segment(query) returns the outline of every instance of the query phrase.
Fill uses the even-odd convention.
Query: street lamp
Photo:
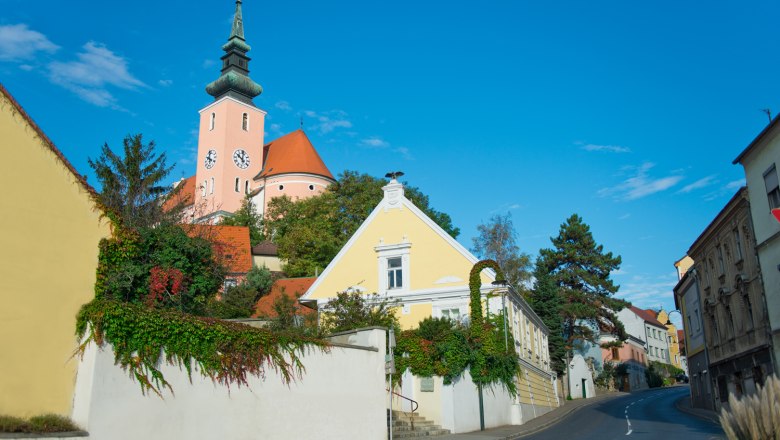
[[[502,279],[503,280],[497,280],[492,282],[492,285],[499,289],[500,289],[502,301],[502,307],[503,321],[505,341],[505,351],[509,352],[508,351],[508,344],[507,321],[507,313],[505,301],[508,283],[506,280]]]
[[[673,324],[670,319],[670,317],[671,313],[675,312],[679,314],[682,321],[683,317],[682,313],[678,310],[675,309],[668,312],[667,313],[667,322],[664,324],[667,325],[673,325]]]

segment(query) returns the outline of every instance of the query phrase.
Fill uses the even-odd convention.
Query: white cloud
[[[29,29],[26,24],[17,24],[0,26],[0,61],[16,61],[27,60],[35,58],[37,52],[43,52],[52,53],[60,48],[50,41],[46,36],[39,32]]]
[[[631,214],[629,213],[627,213],[622,215],[617,219],[621,220],[625,220],[631,217]]]
[[[711,185],[715,183],[715,176],[711,175],[700,179],[692,183],[685,186],[677,192],[680,193],[689,193],[694,190],[704,188]]]
[[[167,79],[162,79],[158,81],[158,84],[164,87],[167,87],[172,85],[173,84],[173,80]]]
[[[603,145],[591,144],[587,144],[580,147],[584,150],[592,152],[598,152],[621,153],[627,153],[631,151],[628,147],[619,146],[613,145]]]
[[[49,77],[52,82],[72,91],[84,100],[98,106],[120,109],[116,102],[116,98],[107,90],[107,86],[113,86],[130,90],[148,86],[133,76],[128,70],[127,61],[114,53],[103,45],[95,42],[89,42],[83,46],[83,51],[76,55],[77,60],[66,62],[55,61],[49,64]]]
[[[349,119],[348,121],[346,112],[339,110],[334,110],[323,112],[316,112],[311,110],[303,111],[305,116],[315,119],[315,123],[311,127],[322,134],[330,133],[339,128],[352,128],[352,123]]]
[[[372,148],[384,148],[389,147],[390,144],[386,141],[382,140],[381,137],[373,136],[368,138],[363,139],[359,142],[361,146]]]
[[[205,68],[209,68],[215,65],[216,63],[216,61],[211,59],[206,59],[202,62],[202,66],[205,70]]]
[[[279,101],[275,103],[275,107],[281,110],[286,111],[291,111],[292,109],[291,105],[286,101]]]
[[[742,187],[746,185],[746,182],[744,178],[727,183],[724,188],[730,190],[735,190]]]
[[[723,186],[706,194],[703,199],[707,201],[712,201],[718,199],[722,197],[729,197],[733,195],[739,188],[746,185],[746,182],[744,178],[736,180],[727,183]]]
[[[393,151],[401,155],[403,159],[408,160],[412,160],[414,159],[410,152],[409,148],[405,147],[401,146],[403,147],[397,147],[392,150]]]
[[[652,308],[657,309],[660,307],[666,310],[675,310],[674,304],[673,289],[677,282],[677,275],[674,271],[665,274],[651,277],[641,276],[634,276],[631,281],[623,283],[620,288],[617,297],[628,300],[635,306],[641,308]]]
[[[673,175],[657,178],[653,178],[649,176],[649,170],[653,168],[654,164],[647,162],[638,167],[631,167],[627,170],[634,170],[633,175],[614,187],[604,188],[598,191],[598,195],[602,197],[612,197],[619,200],[636,200],[668,189],[672,187],[682,180],[683,176],[679,175]]]

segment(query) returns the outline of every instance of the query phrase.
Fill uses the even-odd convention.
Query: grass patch
[[[72,422],[69,418],[54,414],[44,414],[25,419],[10,416],[0,415],[0,432],[13,433],[45,433],[77,431],[82,429]]]

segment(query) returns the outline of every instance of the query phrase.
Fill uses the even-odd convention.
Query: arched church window
[[[214,186],[215,182],[214,177],[212,177],[210,183],[210,194],[213,194],[214,190]]]
[[[242,120],[242,128],[244,131],[248,131],[248,115],[247,113],[243,113]]]
[[[203,184],[201,187],[201,192],[202,196],[206,196],[207,192],[207,180],[204,180]]]
[[[310,184],[308,187],[310,191],[314,191],[315,187],[313,184]]]
[[[210,116],[210,121],[209,130],[213,130],[215,126],[215,121],[216,115],[213,111]]]
[[[284,189],[284,185],[279,185],[279,191],[283,191]]]
[[[239,177],[236,177],[235,180],[235,186],[234,188],[235,192],[239,192],[239,187],[240,181]]]
[[[250,190],[249,182],[247,179],[245,182],[245,186],[244,190],[245,194],[249,194]]]

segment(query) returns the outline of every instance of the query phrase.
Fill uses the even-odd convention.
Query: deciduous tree
[[[490,218],[487,224],[478,224],[478,236],[473,238],[473,252],[482,259],[492,259],[498,263],[510,285],[526,296],[528,290],[527,284],[531,277],[531,258],[529,254],[521,252],[516,240],[516,235],[510,213],[503,215],[496,215]]]

